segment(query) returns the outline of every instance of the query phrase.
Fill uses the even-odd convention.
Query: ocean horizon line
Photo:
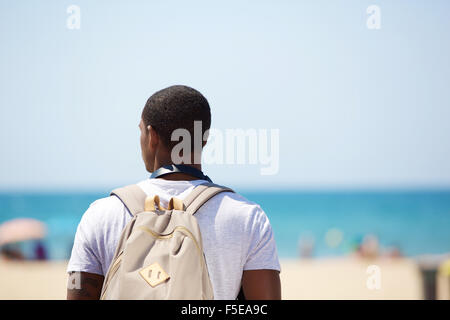
[[[368,193],[375,194],[380,193],[384,194],[389,193],[396,194],[409,193],[450,193],[450,186],[377,186],[325,187],[307,187],[301,186],[297,187],[291,186],[281,187],[241,186],[243,187],[228,185],[239,193],[267,193],[310,194],[318,193],[325,194],[361,194]],[[35,195],[56,194],[104,194],[108,195],[111,191],[118,187],[105,186],[107,187],[92,187],[94,188],[70,187],[65,188],[57,187],[45,187],[41,188],[29,187],[22,188],[18,187],[8,188],[0,187],[0,194],[4,195],[23,194],[37,194]]]

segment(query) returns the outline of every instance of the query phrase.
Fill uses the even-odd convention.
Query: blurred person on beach
[[[2,246],[0,252],[0,256],[7,260],[25,260],[25,257],[22,252],[18,243],[10,243]]]
[[[364,237],[364,238],[360,246],[359,251],[359,252],[362,257],[369,258],[376,258],[379,254],[379,243],[378,239],[375,235],[369,234]]]
[[[393,244],[392,245],[388,247],[383,249],[382,255],[388,258],[394,258],[392,259],[404,257],[403,256],[403,255],[399,245]]]
[[[247,299],[281,299],[280,268],[273,232],[265,212],[256,204],[236,193],[222,192],[210,200],[197,211],[196,216],[202,236],[207,267],[213,288],[215,299],[235,299],[239,297]],[[139,125],[141,151],[146,170],[151,173],[164,166],[176,164],[172,157],[172,151],[177,142],[171,139],[173,131],[180,128],[188,130],[192,140],[191,146],[195,146],[194,121],[201,121],[202,129],[200,140],[201,149],[206,143],[206,138],[211,122],[211,116],[209,104],[205,97],[198,91],[189,87],[177,85],[158,91],[149,98],[143,110]],[[67,299],[99,299],[104,279],[109,267],[122,231],[132,217],[122,202],[115,195],[94,201],[84,214],[77,229],[71,256],[67,270],[70,274],[80,273],[80,288],[67,288]],[[147,195],[159,195],[163,206],[167,206],[170,197],[184,198],[198,185],[207,181],[183,172],[172,172],[163,176],[143,180],[137,184]],[[201,163],[196,163],[195,159],[201,159],[201,151],[194,150],[193,163],[182,163],[201,173]]]
[[[34,249],[35,259],[38,260],[47,260],[47,253],[46,249],[44,245],[40,240],[36,241]]]
[[[299,237],[298,245],[300,258],[306,259],[308,258],[312,258],[314,253],[315,241],[313,236],[309,235]]]
[[[358,258],[370,259],[383,258],[395,259],[403,257],[402,251],[398,245],[394,244],[390,246],[385,248],[381,248],[378,239],[374,234],[368,234],[361,238],[359,237],[351,242],[350,249],[352,255]]]

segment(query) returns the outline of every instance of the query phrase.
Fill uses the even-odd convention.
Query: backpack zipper
[[[139,229],[147,233],[153,237],[157,239],[161,239],[161,240],[173,238],[174,234],[176,231],[180,231],[190,238],[194,243],[198,251],[200,258],[201,265],[203,262],[202,255],[202,251],[199,244],[190,230],[183,226],[178,226],[173,229],[173,231],[167,234],[161,234],[157,233],[150,229],[144,226],[140,226]]]

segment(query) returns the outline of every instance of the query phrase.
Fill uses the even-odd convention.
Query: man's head
[[[194,121],[201,121],[202,127],[202,137],[206,130],[210,129],[211,121],[211,117],[210,108],[207,100],[201,93],[194,89],[186,86],[178,85],[166,88],[155,93],[149,98],[143,110],[139,126],[141,130],[141,147],[142,155],[147,171],[152,172],[159,166],[172,163],[170,157],[172,149],[179,141],[171,141],[172,132],[177,129],[185,129],[190,133],[191,141],[191,146],[194,146]]]

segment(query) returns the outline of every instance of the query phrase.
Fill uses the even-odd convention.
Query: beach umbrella
[[[17,219],[9,220],[0,225],[0,246],[5,244],[23,241],[27,240],[40,239],[45,237],[47,229],[44,223],[35,219],[27,218],[19,218]]]

